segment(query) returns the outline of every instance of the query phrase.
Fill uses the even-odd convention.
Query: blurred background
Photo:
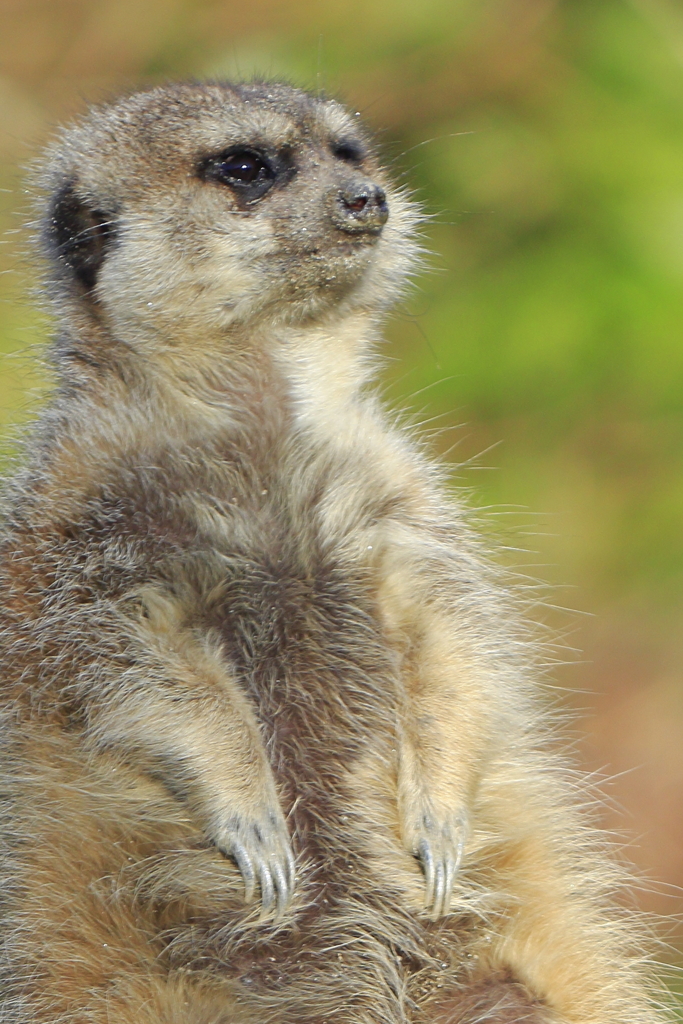
[[[538,615],[563,635],[570,648],[553,674],[563,702],[579,714],[572,733],[577,756],[608,794],[603,823],[623,836],[643,882],[640,904],[667,917],[671,942],[682,945],[683,805],[683,1],[673,0],[240,0],[0,0],[0,272],[0,420],[7,437],[34,409],[42,380],[34,350],[50,330],[30,302],[31,272],[22,225],[28,206],[22,183],[23,170],[59,122],[123,89],[180,77],[279,77],[341,97],[378,132],[386,158],[428,212],[429,268],[389,325],[383,386],[391,404],[412,409],[483,512],[487,530],[507,548],[501,557],[548,586]]]

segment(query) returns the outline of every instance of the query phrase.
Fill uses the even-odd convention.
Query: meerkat
[[[665,1019],[643,959],[639,920],[612,897],[621,877],[586,821],[568,771],[551,752],[526,630],[462,507],[418,441],[388,418],[372,389],[380,327],[417,260],[419,211],[386,174],[360,121],[337,103],[280,84],[169,84],[93,109],[49,147],[38,178],[43,200],[40,234],[57,333],[51,349],[55,392],[33,427],[21,470],[7,483],[0,557],[2,640],[2,796],[0,1010],[1,1024],[476,1024],[654,1024]]]

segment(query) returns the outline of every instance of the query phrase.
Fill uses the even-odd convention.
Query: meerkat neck
[[[341,421],[352,417],[358,406],[363,387],[374,374],[373,352],[376,334],[375,322],[367,312],[354,311],[345,317],[293,325],[263,324],[249,332],[237,331],[220,338],[198,341],[188,355],[188,346],[167,346],[150,360],[150,374],[156,391],[165,396],[164,405],[172,411],[176,407],[184,422],[195,419],[200,422],[244,425],[279,419],[284,428],[286,419],[293,429],[311,430],[320,437],[339,438]]]
[[[345,422],[357,412],[364,385],[374,376],[374,362],[372,358],[376,335],[376,325],[367,313],[354,312],[341,321],[337,319],[334,323],[324,322],[305,327],[290,328],[277,334],[273,348],[274,363],[282,375],[291,403],[294,423],[299,427],[333,439],[340,439]]]
[[[196,339],[193,346],[173,344],[173,339],[142,343],[139,337],[133,342],[118,345],[110,339],[110,373],[100,361],[96,369],[77,361],[67,376],[80,381],[81,400],[70,405],[70,419],[88,421],[91,442],[100,427],[108,444],[120,432],[123,442],[134,434],[191,440],[195,445],[225,434],[246,434],[269,427],[275,436],[303,430],[323,443],[343,445],[345,436],[357,428],[363,387],[374,374],[372,355],[377,328],[368,313],[353,312],[341,320],[292,325],[262,325],[248,332],[248,338],[238,331],[218,337]],[[65,350],[61,353],[69,365],[73,360]],[[118,410],[112,419],[111,408]]]

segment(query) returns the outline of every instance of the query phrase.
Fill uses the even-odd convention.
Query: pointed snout
[[[346,232],[355,234],[360,233],[379,234],[389,215],[386,193],[380,186],[365,180],[353,180],[346,183],[331,194],[330,213],[333,221],[337,227]]]

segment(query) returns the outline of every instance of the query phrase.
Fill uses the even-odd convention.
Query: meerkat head
[[[93,108],[81,123],[67,130],[46,156],[41,184],[50,193],[43,234],[53,269],[52,281],[61,309],[103,321],[115,334],[130,342],[146,333],[171,343],[188,331],[211,333],[254,322],[297,323],[325,316],[331,308],[382,310],[395,299],[415,258],[414,228],[418,218],[412,205],[389,181],[364,130],[342,106],[280,84],[239,84],[175,84],[132,95],[113,105]]]

